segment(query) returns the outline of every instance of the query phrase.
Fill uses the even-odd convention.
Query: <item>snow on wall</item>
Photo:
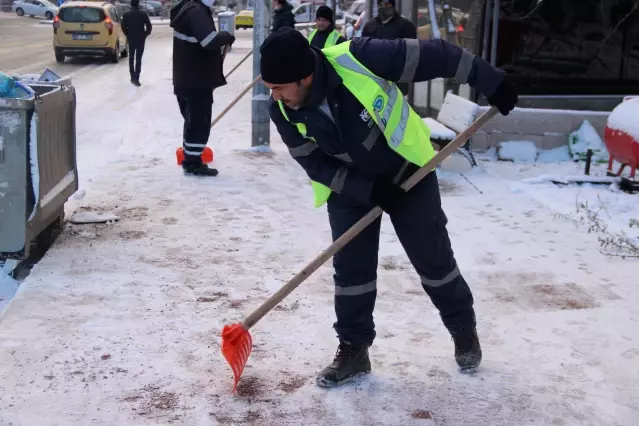
[[[608,119],[607,124],[609,128],[622,131],[628,134],[639,144],[639,97],[633,97],[623,102],[613,109]]]
[[[29,218],[29,222],[34,218],[38,209],[40,193],[40,186],[39,188],[40,180],[38,154],[38,136],[37,132],[38,118],[38,114],[36,111],[33,115],[30,125],[30,140],[29,144],[30,160],[30,169],[35,200],[33,210]]]

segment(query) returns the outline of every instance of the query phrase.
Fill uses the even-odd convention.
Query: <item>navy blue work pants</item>
[[[399,239],[410,261],[419,275],[422,286],[439,312],[444,324],[450,332],[475,326],[472,292],[458,269],[446,228],[447,219],[441,205],[437,176],[432,172],[408,192],[404,200],[391,214],[390,218]],[[373,313],[377,293],[376,286],[379,242],[381,221],[381,216],[350,242],[333,257],[335,289],[335,308],[337,319],[334,326],[339,338],[343,340],[373,343],[375,336]],[[334,241],[375,206],[364,205],[350,198],[333,193],[328,201],[328,211]]]

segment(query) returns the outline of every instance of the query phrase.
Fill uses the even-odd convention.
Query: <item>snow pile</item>
[[[568,145],[564,145],[553,149],[547,150],[539,150],[537,161],[539,163],[557,163],[570,161],[571,159],[570,151]]]
[[[573,160],[586,160],[587,156],[587,152],[590,148],[593,152],[592,161],[597,162],[608,162],[608,154],[604,143],[596,130],[588,120],[584,120],[579,129],[574,132],[570,133],[569,140],[569,149]]]
[[[534,163],[537,157],[537,148],[534,142],[528,141],[507,141],[498,143],[498,158],[503,161],[509,161],[521,163]]]
[[[476,116],[479,108],[477,104],[469,100],[449,92],[445,96],[443,104],[440,111],[437,116],[437,120],[444,125],[456,132],[462,132],[472,123]]]
[[[456,137],[456,133],[445,126],[436,120],[428,117],[422,119],[427,125],[429,127],[431,139],[436,140],[451,140]]]
[[[636,96],[623,101],[623,102],[613,109],[608,119],[607,125],[609,128],[622,131],[628,134],[639,144],[639,96]]]

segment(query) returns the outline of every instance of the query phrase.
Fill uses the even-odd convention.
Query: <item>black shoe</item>
[[[188,175],[203,176],[218,176],[218,170],[214,168],[210,168],[205,164],[194,166],[183,166],[184,173]]]
[[[369,343],[354,343],[341,340],[336,355],[332,363],[321,371],[316,378],[316,384],[321,387],[329,388],[336,387],[354,380],[356,377],[370,373],[371,369],[371,365],[368,354]]]
[[[482,358],[482,352],[476,330],[476,328],[474,328],[463,331],[456,331],[451,333],[455,347],[455,358],[457,363],[462,370],[471,370],[478,367]]]

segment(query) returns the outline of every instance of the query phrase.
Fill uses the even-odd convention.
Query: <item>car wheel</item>
[[[24,16],[24,10],[21,8],[17,8],[16,11],[17,16]]]
[[[120,54],[119,49],[119,42],[116,42],[115,49],[114,47],[113,52],[110,56],[110,59],[112,63],[118,63],[119,61]]]
[[[55,52],[55,54],[56,62],[60,63],[64,63],[65,61],[65,56],[63,53]]]
[[[52,13],[48,11],[48,12],[45,13],[45,18],[48,20],[52,20],[54,16],[53,15]]]

